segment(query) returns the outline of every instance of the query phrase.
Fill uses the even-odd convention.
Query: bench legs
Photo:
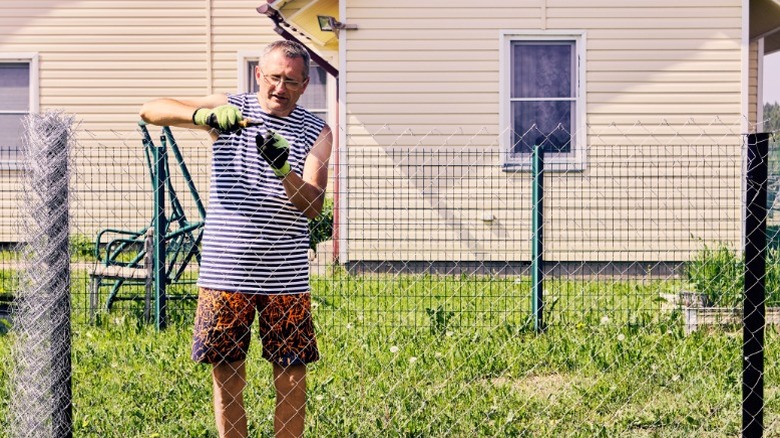
[[[99,292],[104,277],[97,275],[91,275],[88,293],[89,295],[89,323],[95,323],[95,317],[100,304]],[[150,276],[145,279],[144,288],[145,290],[143,299],[144,305],[143,316],[144,322],[151,323],[153,316],[152,310],[153,298],[153,280]],[[108,296],[105,310],[110,311],[113,303],[116,299],[116,294],[113,290]]]

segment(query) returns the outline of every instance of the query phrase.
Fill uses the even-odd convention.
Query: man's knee
[[[213,365],[212,372],[213,381],[216,389],[233,394],[237,394],[244,390],[246,383],[243,360],[235,362],[224,362]]]
[[[306,373],[307,369],[306,365],[293,365],[284,367],[279,365],[274,365],[274,382],[277,390],[282,393],[287,393],[296,389],[301,389],[305,390],[306,380]]]

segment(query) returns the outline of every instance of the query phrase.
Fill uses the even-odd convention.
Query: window
[[[3,97],[0,101],[0,163],[16,163],[22,159],[20,152],[24,135],[23,128],[23,118],[31,112],[37,112],[38,98],[37,75],[37,55],[26,55],[0,54],[0,93]]]
[[[304,93],[299,99],[298,104],[322,119],[328,121],[327,88],[327,74],[325,70],[313,62],[310,63],[309,78],[309,83]],[[254,76],[255,68],[259,62],[258,58],[246,59],[246,69],[244,79],[244,89],[248,92],[255,93],[259,90]]]
[[[583,69],[584,36],[580,34],[530,34],[504,33],[502,45],[501,100],[502,163],[506,169],[527,169],[530,165],[530,155],[535,145],[543,146],[545,153],[545,162],[553,170],[576,170],[584,168],[584,96],[582,84],[584,76]]]

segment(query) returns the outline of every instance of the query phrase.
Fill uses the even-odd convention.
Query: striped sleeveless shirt
[[[290,144],[289,162],[293,171],[301,176],[306,158],[324,126],[325,122],[298,105],[289,116],[283,118],[272,116],[263,111],[255,94],[228,95],[228,101],[239,108],[245,118],[264,121],[262,125],[249,127],[238,133],[222,133],[213,144],[209,198],[202,248],[202,256],[198,286],[217,290],[255,294],[284,294],[309,292],[309,263],[308,258],[309,238],[308,220],[289,200],[280,181],[257,151],[255,137],[272,129],[286,138]]]

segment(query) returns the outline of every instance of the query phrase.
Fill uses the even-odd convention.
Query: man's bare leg
[[[243,401],[243,391],[246,384],[246,374],[244,360],[234,362],[214,364],[212,371],[214,390],[214,403],[216,423],[220,438],[247,438],[247,421]]]
[[[306,365],[296,365],[285,367],[273,364],[274,383],[276,390],[276,407],[274,420],[275,438],[299,438],[303,436],[306,405]]]

